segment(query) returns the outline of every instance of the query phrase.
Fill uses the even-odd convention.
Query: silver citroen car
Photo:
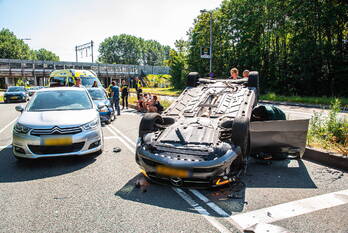
[[[103,149],[103,137],[98,109],[85,88],[64,87],[54,88],[38,90],[26,107],[20,106],[16,106],[16,110],[21,113],[13,129],[13,154],[18,159],[34,159],[44,157],[70,156],[79,156],[94,153],[101,153]]]

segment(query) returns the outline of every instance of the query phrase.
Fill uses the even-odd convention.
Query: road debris
[[[147,192],[147,188],[148,188],[150,184],[143,175],[137,179],[135,183],[135,187],[140,189],[143,193],[146,192]]]
[[[121,148],[117,147],[115,147],[114,149],[113,147],[113,152],[117,153],[120,152],[121,152]]]

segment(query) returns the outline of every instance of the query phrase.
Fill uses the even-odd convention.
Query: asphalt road
[[[45,159],[24,163],[17,162],[11,155],[11,133],[13,124],[18,114],[14,109],[15,104],[0,104],[0,232],[209,232],[239,232],[253,224],[266,222],[272,224],[270,227],[281,226],[292,232],[348,232],[348,177],[346,173],[306,161],[289,160],[283,161],[275,161],[269,165],[261,164],[251,161],[246,175],[243,179],[246,189],[239,185],[218,190],[190,190],[152,184],[147,186],[147,192],[142,192],[135,187],[135,182],[142,177],[134,160],[134,147],[141,115],[131,110],[125,111],[110,125],[103,128],[105,140],[105,152],[97,157],[89,156],[78,158],[65,158]],[[117,146],[123,150],[119,154],[112,151]],[[234,192],[235,198],[227,197]]]

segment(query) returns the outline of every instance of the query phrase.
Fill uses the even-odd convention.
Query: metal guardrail
[[[81,69],[92,70],[97,73],[98,77],[117,77],[121,76],[125,77],[132,77],[137,76],[141,74],[169,74],[169,67],[161,66],[146,66],[136,65],[114,64],[89,63],[81,62],[59,62],[49,61],[27,60],[5,59],[0,59],[0,77],[48,77],[50,73],[54,70],[61,69]]]

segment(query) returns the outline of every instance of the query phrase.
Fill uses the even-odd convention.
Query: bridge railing
[[[114,64],[89,63],[81,62],[58,62],[50,61],[28,60],[4,59],[0,59],[0,77],[48,77],[50,73],[54,70],[59,69],[81,69],[92,70],[96,72],[98,76],[103,77],[132,76],[136,76],[142,74],[169,74],[169,67],[161,66],[147,66],[136,65]]]

